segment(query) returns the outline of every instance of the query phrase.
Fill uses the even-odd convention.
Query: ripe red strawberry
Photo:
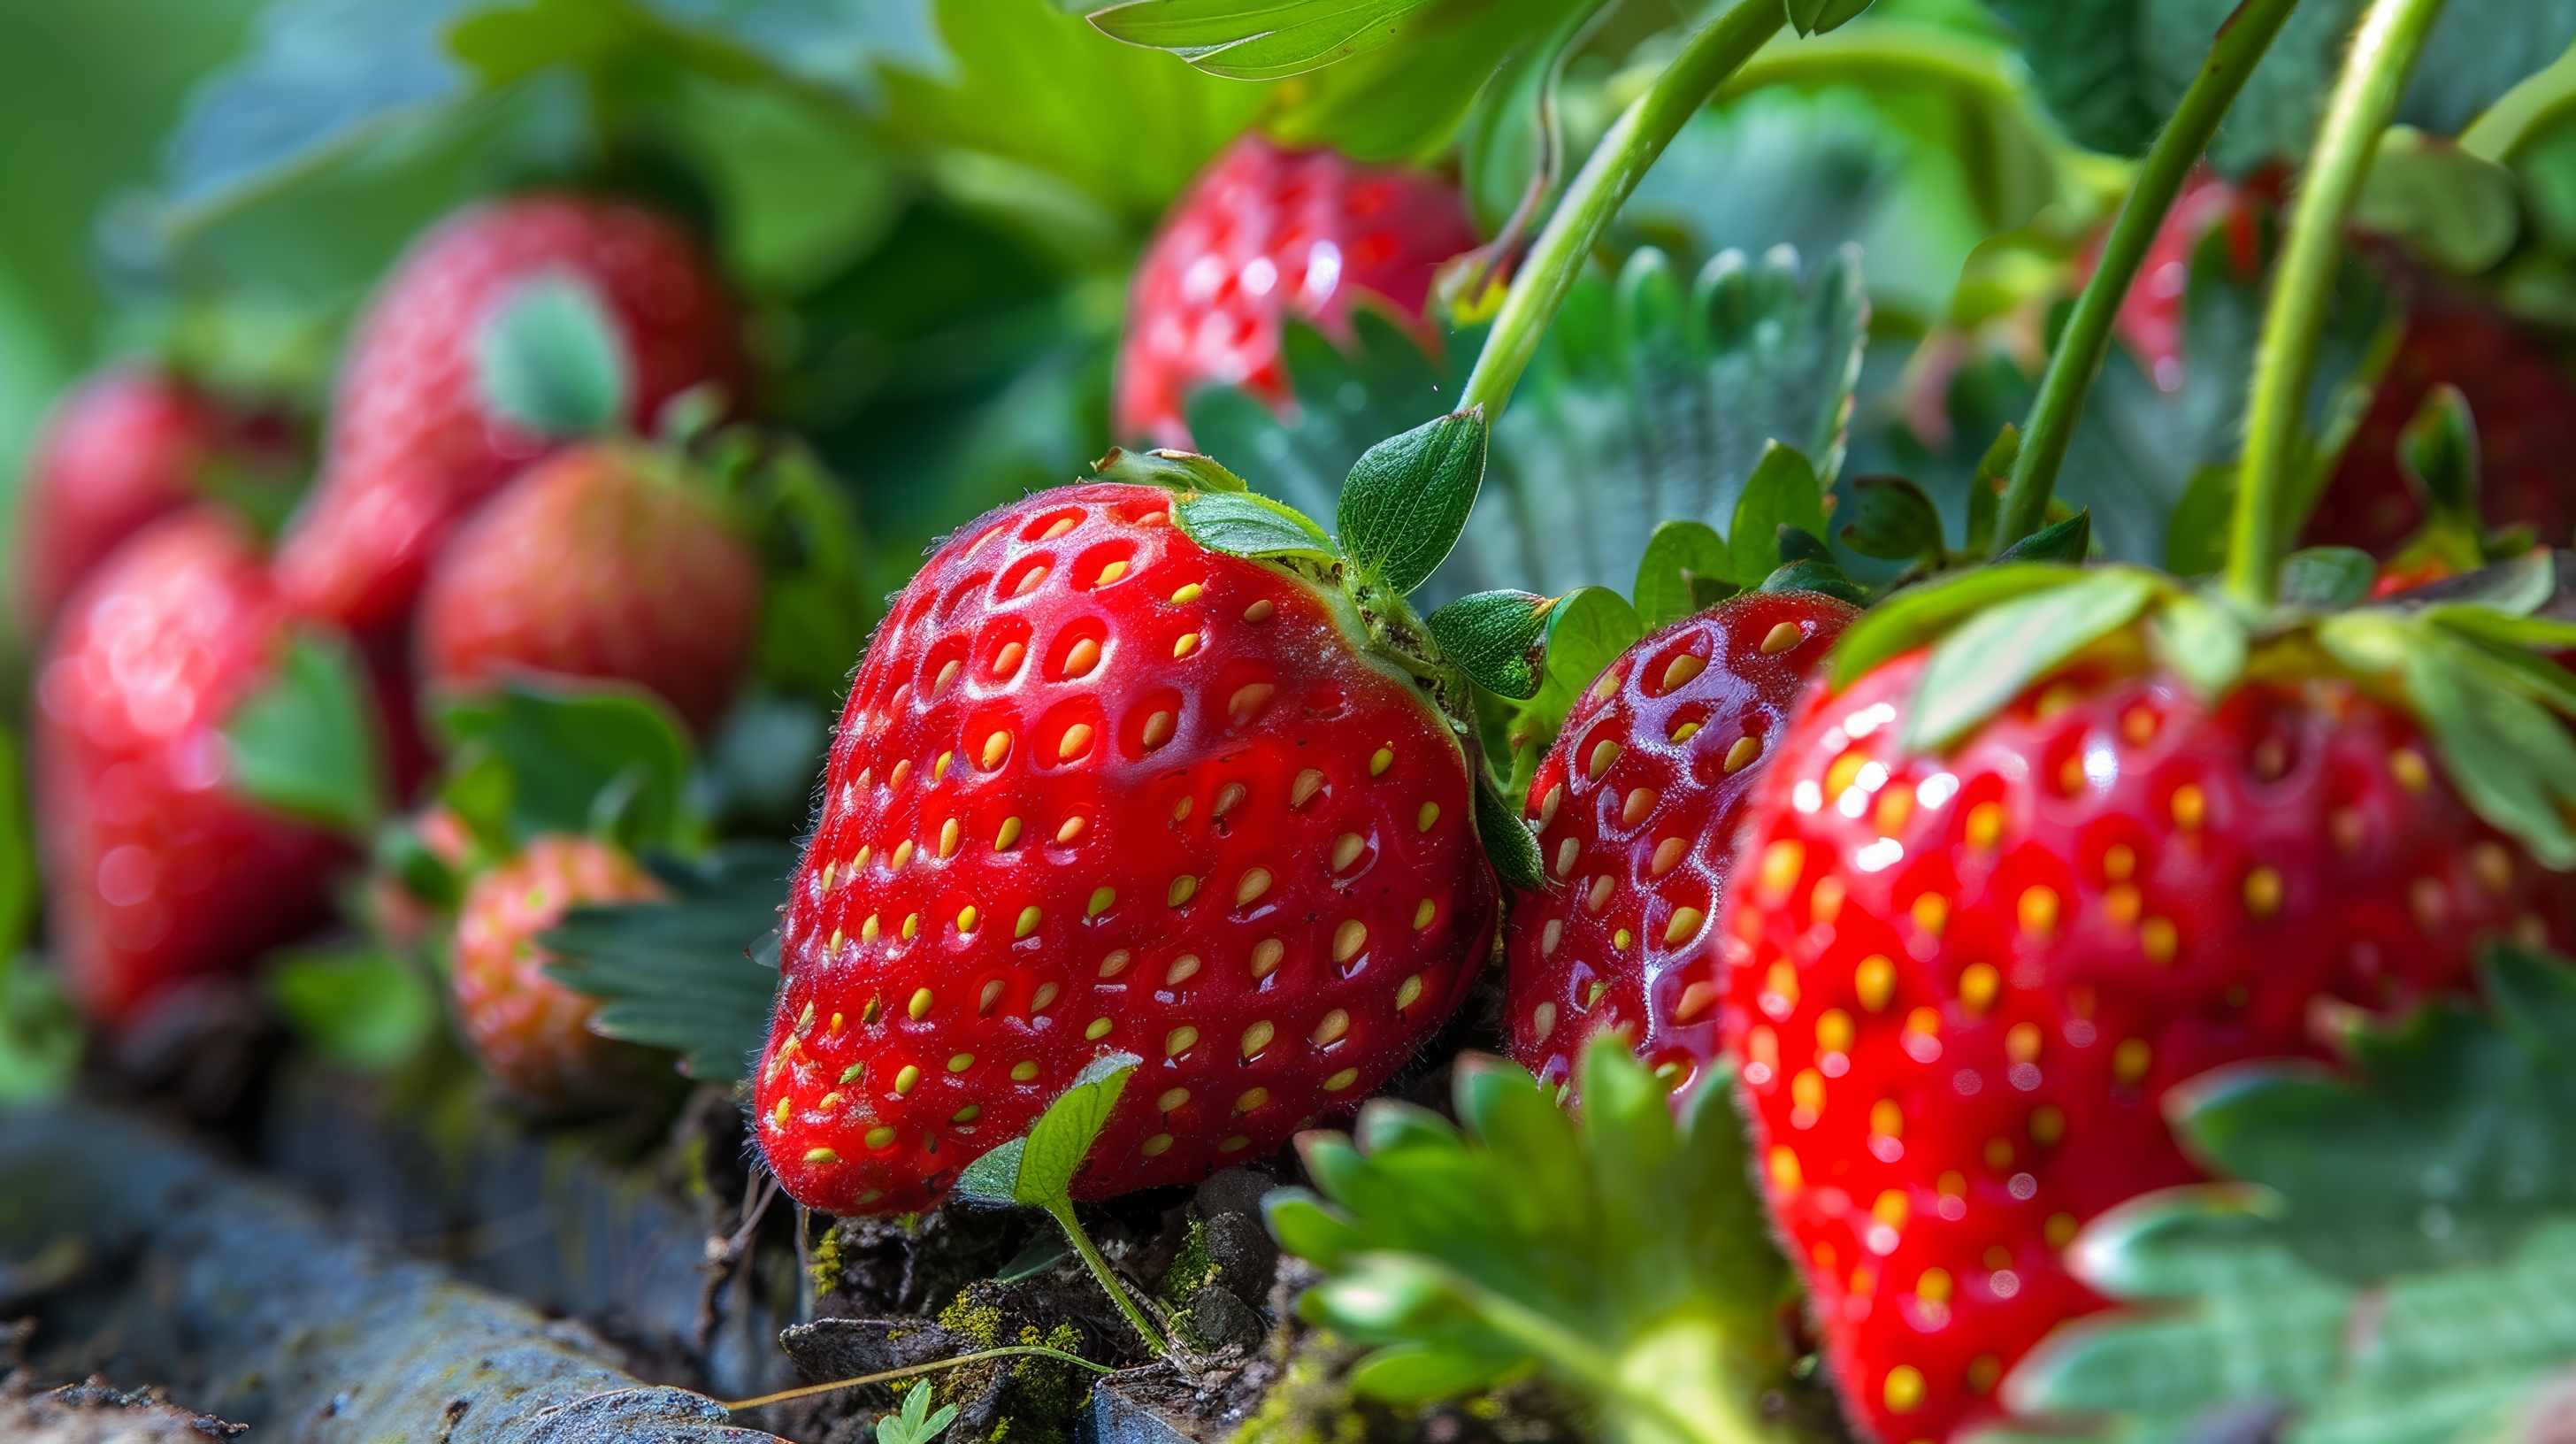
[[[603,443],[560,453],[512,482],[461,528],[437,560],[423,594],[417,653],[431,685],[462,686],[523,672],[628,680],[658,693],[703,734],[733,698],[750,655],[760,580],[757,560],[723,515],[674,464],[633,445]]]
[[[328,917],[327,876],[348,854],[329,834],[254,811],[225,792],[228,746],[218,731],[235,705],[266,678],[286,618],[247,530],[218,511],[195,508],[153,523],[112,556],[69,601],[39,670],[33,726],[37,817],[50,892],[53,946],[74,993],[93,1017],[113,1027],[134,1022],[174,985],[193,976],[239,972],[267,948],[292,939]]]
[[[701,250],[670,221],[636,206],[594,198],[539,194],[480,205],[450,218],[417,242],[379,292],[361,325],[340,381],[321,482],[282,544],[277,563],[280,588],[293,605],[371,638],[401,635],[426,569],[452,525],[547,448],[547,442],[496,417],[482,392],[475,355],[481,327],[531,281],[570,275],[592,287],[618,327],[629,372],[627,422],[641,430],[674,394],[712,379],[740,398],[746,376],[736,312]]]
[[[455,999],[464,1033],[488,1070],[508,1088],[536,1102],[562,1104],[597,1098],[616,1087],[631,1059],[631,1049],[588,1029],[598,1002],[557,982],[543,971],[553,956],[535,941],[577,905],[658,900],[664,890],[625,853],[611,844],[585,837],[547,833],[531,840],[522,852],[477,876],[458,907],[453,962]]]
[[[74,587],[124,540],[155,519],[199,499],[211,471],[228,463],[248,470],[283,471],[294,450],[289,430],[274,414],[237,412],[173,375],[146,367],[120,367],[86,378],[59,402],[26,461],[17,548],[19,613],[31,634],[42,634]]]
[[[832,1212],[908,1211],[934,1204],[965,1163],[1017,1135],[1096,1057],[1121,1050],[1144,1058],[1073,1186],[1081,1198],[1200,1178],[1226,1162],[1265,1155],[1324,1111],[1353,1102],[1383,1081],[1455,1006],[1491,948],[1498,886],[1473,831],[1470,773],[1451,724],[1388,666],[1343,594],[1299,573],[1203,548],[1174,523],[1175,492],[1102,482],[1045,492],[976,521],[938,552],[896,602],[857,674],[832,752],[813,840],[792,879],[782,938],[782,990],[754,1095],[763,1150],[793,1197]]]
[[[1183,409],[1190,391],[1206,384],[1238,384],[1277,407],[1291,400],[1279,354],[1284,319],[1308,321],[1337,339],[1348,338],[1351,306],[1365,294],[1418,326],[1437,266],[1478,243],[1462,200],[1448,184],[1411,169],[1363,165],[1327,149],[1285,151],[1257,135],[1246,135],[1218,157],[1176,202],[1137,268],[1119,362],[1115,426],[1120,434],[1171,447],[1189,444]]]
[[[2145,659],[2134,631],[2106,639],[1938,756],[1902,747],[1926,653],[1903,654],[1836,693],[1810,692],[1759,787],[1723,915],[1727,1044],[1740,1060],[1773,1215],[1795,1247],[1848,1409],[1883,1444],[1939,1439],[1994,1413],[1993,1385],[2054,1324],[2104,1305],[2066,1272],[2059,1252],[2083,1222],[2142,1191],[2199,1177],[2168,1135],[2157,1100],[2171,1084],[2235,1059],[2322,1053],[2311,1020],[2341,1007],[2391,1008],[2468,978],[2473,940],[2503,930],[2558,944],[2576,936],[2576,882],[2544,870],[2463,804],[2412,718],[2341,679],[2259,670],[2213,707]]]
[[[1536,773],[1526,805],[1553,888],[1516,896],[1508,935],[1510,1051],[1543,1082],[1566,1086],[1585,1039],[1604,1028],[1635,1027],[1632,1043],[1649,1066],[1684,1088],[1719,1051],[1717,960],[1705,939],[1730,867],[1740,817],[1806,679],[1856,610],[1821,593],[1745,593],[1651,633],[1621,656],[1576,706]]]
[[[2396,554],[2424,519],[2423,503],[2406,483],[2398,461],[2399,436],[2435,386],[2446,382],[2459,388],[2476,420],[2482,510],[2491,528],[2528,523],[2546,543],[2564,545],[2576,527],[2576,376],[2539,334],[2519,324],[2486,302],[2424,280],[2412,300],[2398,347],[2304,534],[2308,543],[2357,546],[2383,558]]]

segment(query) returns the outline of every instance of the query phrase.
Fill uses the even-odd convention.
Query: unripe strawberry
[[[599,1004],[545,974],[553,956],[535,940],[578,905],[659,900],[664,889],[629,856],[611,844],[584,837],[548,833],[532,839],[520,853],[476,876],[459,906],[454,937],[454,996],[463,1031],[488,1070],[509,1089],[540,1103],[566,1104],[609,1097],[633,1070],[635,1050],[591,1031],[589,1023]]]

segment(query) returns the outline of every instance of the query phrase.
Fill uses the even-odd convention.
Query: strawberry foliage
[[[1784,1380],[1789,1359],[1778,1323],[1789,1275],[1764,1235],[1747,1177],[1746,1143],[1728,1087],[1702,1088],[1677,1123],[1662,1087],[1613,1039],[1586,1052],[1579,1113],[1569,1118],[1524,1072],[1501,1060],[1463,1057],[1454,1077],[1457,1126],[1422,1108],[1382,1098],[1364,1107],[1352,1135],[1306,1133],[1299,1148],[1318,1191],[1282,1189],[1267,1200],[1271,1228],[1285,1247],[1326,1273],[1299,1303],[1301,1314],[1371,1349],[1352,1378],[1359,1393],[1408,1401],[1462,1394],[1535,1365],[1591,1400],[1618,1439],[1693,1440],[1754,1437],[1753,1395]]]
[[[2164,1439],[2223,1413],[2262,1414],[2307,1440],[2436,1441],[2519,1427],[2544,1400],[2576,1339],[2564,1300],[2576,1272],[2576,1175],[2570,1174],[2576,1077],[2576,974],[2563,959],[2498,944],[2481,961],[2482,1006],[2436,1000],[2399,1024],[2346,1032],[2350,1069],[2330,1077],[2306,1067],[2251,1065],[2213,1075],[2185,1089],[2172,1114],[2185,1143],[2230,1181],[2146,1196],[2095,1221],[2070,1252],[2087,1283],[2130,1307],[2060,1332],[2005,1381],[2005,1396],[2018,1413],[2107,1423],[2086,1437]],[[2054,1429],[2015,1424],[2005,1437],[2052,1437]]]
[[[776,843],[740,840],[690,860],[665,853],[647,853],[646,865],[668,894],[667,901],[576,907],[540,940],[556,957],[548,974],[572,989],[604,1001],[591,1023],[608,1037],[673,1051],[691,1077],[724,1083],[743,1076],[759,1049],[776,985],[776,912],[779,887],[795,860],[790,850]]]

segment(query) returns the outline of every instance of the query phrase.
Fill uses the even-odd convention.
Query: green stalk
[[[1617,120],[1574,179],[1509,288],[1460,402],[1461,411],[1482,405],[1489,421],[1497,419],[1544,333],[1573,286],[1598,239],[1634,187],[1693,113],[1786,22],[1782,0],[1742,0],[1700,29],[1653,84]]]
[[[2293,519],[2286,515],[2305,430],[2305,406],[2326,309],[2342,254],[2344,222],[2361,188],[2386,125],[2445,0],[2373,0],[2351,43],[2302,182],[2267,306],[2253,375],[2246,444],[2234,510],[2225,579],[2228,595],[2246,607],[2267,608],[2276,598],[2277,573]]]
[[[986,1360],[1006,1357],[1041,1356],[1080,1366],[1105,1375],[1115,1370],[1072,1354],[1040,1345],[1012,1345],[974,1352],[922,1364],[785,1390],[754,1398],[724,1403],[720,1406],[730,1412],[740,1412],[772,1404],[877,1383],[891,1382]]]
[[[2054,484],[2113,333],[2118,312],[2169,209],[2221,122],[2298,0],[2247,0],[2219,32],[2201,69],[2151,149],[2103,245],[2098,265],[2071,313],[2023,429],[2022,443],[1997,515],[1993,550],[1998,553],[2036,532],[2043,523]]]
[[[1134,1301],[1078,1222],[1069,1199],[1061,1197],[1045,1206],[1055,1218],[1085,1264],[1107,1291],[1112,1300],[1157,1356],[1171,1359],[1175,1353],[1173,1347]]]

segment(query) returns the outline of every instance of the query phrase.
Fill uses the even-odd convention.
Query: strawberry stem
[[[2299,0],[2246,0],[2220,30],[2201,69],[2153,145],[2105,241],[2094,272],[2078,299],[2050,361],[2026,422],[2022,443],[1998,512],[1992,547],[1997,555],[2036,532],[2043,523],[2056,478],[2082,414],[2084,402],[2110,344],[2119,311],[2170,208],[2218,126]]]
[[[1631,192],[1690,116],[1786,22],[1785,7],[1777,0],[1741,0],[1699,30],[1648,89],[1618,119],[1591,154],[1542,231],[1508,291],[1459,404],[1462,411],[1483,405],[1486,415],[1497,419],[1544,333],[1592,255],[1593,246]]]
[[[784,1390],[757,1397],[724,1403],[720,1406],[730,1412],[739,1412],[776,1403],[873,1384],[892,1382],[996,1358],[1030,1356],[1046,1357],[1104,1374],[1116,1372],[1108,1367],[1073,1354],[1040,1345],[1013,1345],[978,1351],[916,1365]]]
[[[1174,1348],[1131,1297],[1079,1223],[1069,1199],[1060,1196],[1045,1206],[1060,1225],[1082,1260],[1106,1290],[1113,1302],[1159,1358],[1174,1358]]]
[[[2228,594],[2242,605],[2262,609],[2274,603],[2285,541],[2299,520],[2289,515],[2296,473],[2306,470],[2304,413],[2326,310],[2343,253],[2343,223],[2358,195],[2386,126],[2445,0],[2373,0],[2352,41],[2301,184],[2264,316],[2251,390],[2246,444],[2233,515],[2225,581]]]

